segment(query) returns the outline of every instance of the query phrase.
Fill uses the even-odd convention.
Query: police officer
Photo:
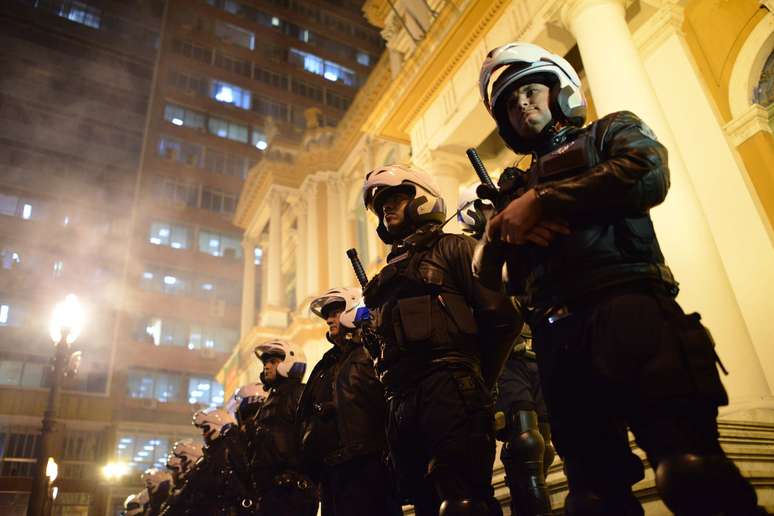
[[[435,181],[426,173],[399,165],[389,165],[370,172],[366,177],[363,190],[365,206],[379,217],[378,235],[384,242],[393,245],[385,267],[369,283],[364,291],[366,306],[375,311],[376,328],[385,341],[375,363],[388,395],[387,437],[391,460],[397,472],[400,492],[412,500],[418,515],[475,515],[500,514],[500,508],[493,496],[491,476],[495,450],[491,389],[482,380],[482,349],[510,348],[522,324],[510,302],[503,296],[481,288],[471,274],[471,260],[475,242],[467,236],[443,233],[445,206]]]
[[[269,389],[267,398],[259,408],[254,420],[253,453],[251,465],[259,491],[258,500],[260,515],[286,514],[296,516],[316,515],[318,502],[313,484],[308,476],[301,471],[300,434],[296,413],[304,385],[301,381],[306,369],[305,355],[299,346],[279,338],[257,345],[254,351],[264,368],[260,376],[263,384]]]
[[[136,494],[129,495],[124,502],[123,507],[122,516],[143,516],[150,502],[150,501],[147,489],[143,489],[142,491]]]
[[[518,170],[505,171],[500,200],[502,211],[490,220],[487,230],[488,246],[505,246],[510,287],[528,300],[536,353],[557,450],[563,458],[569,486],[565,512],[571,515],[633,515],[644,514],[630,487],[644,476],[641,461],[629,450],[627,427],[631,429],[654,469],[657,489],[667,506],[678,515],[757,515],[755,492],[718,445],[717,408],[728,400],[718,374],[712,342],[698,314],[685,314],[675,300],[677,285],[663,259],[648,210],[664,200],[669,184],[666,150],[643,121],[631,112],[614,112],[584,127],[586,104],[577,73],[566,60],[533,44],[514,43],[491,50],[482,67],[480,81],[482,97],[505,143],[516,152],[534,156],[522,188]],[[481,280],[492,287],[500,279],[500,267],[482,247],[481,262],[474,264]]]
[[[147,490],[149,494],[149,507],[147,512],[147,516],[159,516],[162,505],[166,500],[170,493],[172,486],[172,474],[168,471],[162,470],[155,468],[149,468],[143,473],[142,478],[145,482]]]
[[[235,418],[225,410],[216,407],[195,412],[192,423],[202,431],[205,445],[203,459],[198,468],[198,474],[201,479],[198,496],[205,495],[204,504],[213,505],[213,514],[253,514],[256,509],[249,484],[244,483],[235,470],[233,464],[242,454],[241,443],[236,436],[238,432]]]
[[[174,487],[161,507],[160,516],[178,516],[194,514],[195,497],[197,492],[197,476],[198,470],[197,465],[202,457],[203,453],[201,444],[192,438],[188,438],[175,442],[167,464],[167,469],[172,472]]]
[[[308,469],[320,486],[323,516],[393,516],[402,514],[401,507],[392,489],[392,482],[383,457],[386,448],[385,427],[386,402],[383,388],[376,377],[371,358],[363,346],[354,323],[357,306],[363,300],[360,288],[333,288],[312,301],[310,308],[314,314],[326,321],[329,329],[325,336],[333,346],[313,368],[299,405],[299,415],[302,431],[302,449]]]
[[[495,408],[503,420],[497,436],[503,443],[500,457],[506,472],[506,480],[511,496],[511,513],[525,516],[551,514],[551,505],[545,478],[555,455],[551,440],[547,411],[543,397],[534,353],[528,346],[529,329],[524,325],[522,333],[508,359],[497,383]],[[487,220],[494,214],[494,207],[490,201],[479,199],[474,185],[461,194],[458,206],[457,217],[463,231],[476,240],[483,238]]]

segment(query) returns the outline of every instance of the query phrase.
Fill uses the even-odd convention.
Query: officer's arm
[[[611,114],[608,120],[602,119],[596,126],[596,139],[601,149],[602,161],[585,173],[564,180],[544,183],[536,187],[544,217],[572,220],[573,216],[596,215],[624,216],[642,214],[663,201],[669,187],[669,174],[666,148],[656,140],[650,129],[635,115],[629,112]]]
[[[473,312],[478,327],[481,333],[491,333],[491,338],[515,338],[524,323],[521,315],[506,296],[498,292],[483,287],[477,279],[473,276],[472,263],[475,241],[469,237],[456,235],[444,239],[443,243],[447,246],[446,253],[451,272]]]

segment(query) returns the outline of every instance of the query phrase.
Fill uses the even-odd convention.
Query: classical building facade
[[[310,298],[330,287],[355,284],[344,250],[355,246],[372,273],[386,254],[375,233],[376,221],[363,211],[360,190],[364,174],[378,164],[407,161],[436,175],[449,206],[455,206],[460,190],[476,181],[463,150],[476,146],[494,175],[520,158],[504,148],[479,98],[478,71],[489,48],[516,40],[534,42],[568,58],[581,72],[595,116],[628,109],[642,117],[668,149],[672,184],[667,201],[652,212],[666,258],[681,283],[680,301],[687,311],[700,311],[717,344],[717,351],[731,375],[724,378],[732,402],[721,411],[722,443],[760,492],[762,503],[774,508],[774,464],[764,450],[774,442],[774,349],[768,297],[774,289],[774,142],[772,131],[774,20],[769,1],[585,0],[399,1],[369,0],[363,8],[369,21],[380,28],[388,49],[336,130],[308,133],[292,164],[263,161],[249,172],[233,221],[244,230],[245,257],[258,245],[263,251],[263,307],[254,311],[253,269],[246,262],[240,342],[218,375],[228,389],[257,378],[258,370],[251,348],[262,339],[281,336],[302,342],[311,365],[325,352],[324,325],[307,311]],[[650,514],[665,514],[649,475],[637,486]],[[558,464],[548,476],[557,507],[561,502],[565,486]],[[494,476],[499,495],[505,496],[500,468]]]

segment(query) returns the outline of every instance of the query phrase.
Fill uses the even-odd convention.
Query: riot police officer
[[[167,469],[171,471],[174,487],[161,507],[160,516],[179,516],[193,514],[198,490],[198,465],[203,455],[201,444],[192,438],[188,438],[175,442],[167,462]]]
[[[327,339],[333,346],[313,368],[299,404],[299,418],[302,430],[302,450],[307,468],[321,487],[322,516],[393,516],[402,514],[401,507],[392,488],[392,482],[383,457],[386,448],[385,427],[386,402],[383,388],[376,377],[371,359],[361,342],[359,331],[355,328],[354,319],[362,294],[360,288],[333,288],[311,301],[310,310],[328,324]]]
[[[143,489],[142,491],[136,494],[129,495],[124,502],[123,507],[122,516],[143,516],[150,502],[147,489]]]
[[[254,353],[263,364],[264,368],[260,376],[263,384],[269,388],[268,395],[255,416],[251,466],[259,491],[258,496],[259,514],[264,515],[286,514],[296,516],[316,515],[318,502],[314,487],[309,477],[301,471],[300,436],[296,413],[304,385],[301,381],[306,369],[305,355],[300,347],[284,340],[274,339],[255,346]]]
[[[145,482],[147,490],[149,494],[149,507],[147,512],[147,516],[159,516],[162,505],[166,500],[170,493],[172,486],[172,474],[168,471],[162,470],[155,468],[149,468],[143,473],[142,478]]]
[[[685,314],[675,300],[677,285],[662,256],[648,210],[664,200],[669,186],[667,152],[644,122],[631,112],[614,112],[585,127],[586,104],[577,73],[567,61],[533,44],[513,43],[491,50],[482,67],[480,81],[482,97],[505,143],[518,153],[534,156],[526,178],[517,170],[506,171],[501,178],[500,213],[491,219],[476,271],[483,283],[493,286],[502,278],[497,255],[506,256],[509,287],[527,299],[531,309],[530,321],[556,448],[563,459],[569,485],[566,507],[567,515],[634,515],[644,513],[630,487],[644,476],[642,463],[629,449],[627,427],[631,429],[654,469],[657,489],[667,506],[678,515],[757,515],[755,492],[718,445],[717,408],[728,400],[718,374],[713,345],[697,314]]]
[[[495,450],[491,385],[485,385],[482,375],[482,350],[509,350],[522,324],[512,305],[505,297],[482,288],[472,277],[471,260],[475,242],[467,236],[443,233],[445,206],[434,179],[426,173],[399,165],[389,165],[372,171],[366,177],[363,190],[365,206],[379,217],[378,235],[384,242],[393,245],[385,266],[363,290],[367,307],[375,311],[376,327],[384,342],[374,363],[388,395],[387,435],[390,457],[397,474],[400,492],[414,502],[417,515],[475,515],[500,514],[500,508],[493,496],[491,476]]]
[[[495,407],[498,415],[502,415],[502,426],[496,435],[503,443],[500,457],[506,472],[506,480],[511,496],[511,513],[526,516],[551,514],[551,504],[545,478],[555,455],[551,441],[550,426],[543,396],[534,352],[528,347],[529,328],[525,325],[513,349],[497,382]],[[458,206],[457,217],[463,231],[476,240],[483,238],[487,220],[494,214],[494,207],[490,201],[479,199],[474,185],[461,193]]]

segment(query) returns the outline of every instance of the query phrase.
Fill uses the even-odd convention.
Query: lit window
[[[254,261],[255,265],[260,265],[262,260],[262,249],[257,247],[256,246],[254,253]]]
[[[26,220],[30,219],[32,214],[32,205],[30,204],[26,203],[23,205],[22,214],[22,218]]]
[[[8,323],[9,312],[10,308],[9,305],[3,304],[1,305],[0,306],[0,324],[4,325]]]
[[[250,104],[251,96],[250,92],[234,85],[218,81],[213,81],[212,84],[211,94],[212,98],[221,102],[232,104],[243,109],[250,109]]]
[[[63,220],[63,225],[68,225],[70,220],[69,217],[70,216],[65,216]]]
[[[183,126],[184,123],[182,119],[178,118],[174,117],[176,118],[172,118],[171,122],[175,125],[178,126]]]
[[[55,277],[61,275],[63,271],[63,261],[61,260],[57,260],[54,262],[53,269],[53,273]]]
[[[165,284],[170,285],[174,285],[177,283],[177,279],[174,276],[166,275],[163,280]]]
[[[155,245],[162,245],[169,246],[176,249],[184,249],[188,248],[189,236],[189,231],[188,227],[159,222],[153,222],[150,227],[149,242]]]
[[[101,10],[76,0],[71,0],[63,3],[58,12],[58,16],[65,18],[76,23],[82,24],[92,28],[99,29],[100,27]]]
[[[214,407],[221,405],[224,400],[224,393],[223,386],[214,380],[209,378],[195,377],[190,377],[189,382],[188,394],[189,396],[189,403],[193,404],[197,403]]]
[[[356,52],[356,61],[360,64],[364,66],[369,66],[370,64],[370,58],[369,54],[366,53],[361,51]]]
[[[280,25],[280,21],[278,17],[272,17],[271,22],[272,25],[276,27],[277,27]]]
[[[152,272],[147,272],[147,271],[143,273],[143,277],[146,279],[152,279],[154,276]]]

